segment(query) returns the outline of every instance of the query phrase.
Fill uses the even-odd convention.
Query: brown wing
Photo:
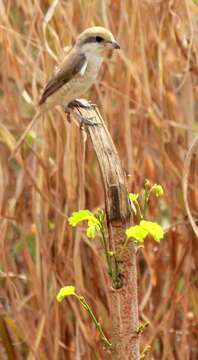
[[[39,105],[42,105],[46,100],[46,99],[60,88],[79,72],[85,63],[86,62],[86,58],[84,54],[73,51],[66,58],[57,72],[49,81],[45,87],[43,91],[43,93],[39,102]]]

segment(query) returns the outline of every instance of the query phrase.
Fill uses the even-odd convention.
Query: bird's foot
[[[93,121],[93,116],[92,118],[88,118],[81,115],[81,120],[80,127],[82,130],[83,124],[90,126],[98,125],[99,124]]]
[[[98,105],[90,102],[84,99],[77,99],[73,100],[72,102],[70,102],[68,106],[70,107],[74,107],[77,106],[89,109],[92,108],[98,107]]]
[[[80,128],[82,128],[83,124],[86,125],[91,126],[98,125],[98,123],[93,121],[93,118],[90,118],[86,117],[75,111],[68,106],[63,106],[65,112],[70,116],[70,114],[72,114],[77,118],[80,120]]]

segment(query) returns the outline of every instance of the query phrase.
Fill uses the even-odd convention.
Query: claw
[[[68,106],[71,107],[69,106],[73,107],[77,106],[85,108],[86,108],[90,109],[88,108],[98,107],[98,105],[87,101],[83,99],[75,99],[77,100],[72,100],[74,101],[70,102]]]
[[[88,118],[83,116],[79,113],[75,111],[68,106],[63,106],[65,112],[70,115],[72,113],[76,118],[80,119],[81,123],[80,126],[82,129],[82,124],[88,125],[91,126],[98,125],[98,123],[97,123],[92,120],[94,118]]]
[[[92,120],[94,118],[92,117],[93,118],[88,118],[81,116],[81,123],[87,125],[91,126],[98,125],[98,123],[97,123]]]
[[[89,102],[89,107],[94,108],[98,108],[100,106],[97,104]]]
[[[97,123],[92,120],[94,118],[90,118],[82,117],[80,123],[80,127],[81,131],[83,129],[83,125],[90,126],[95,126],[99,124]]]

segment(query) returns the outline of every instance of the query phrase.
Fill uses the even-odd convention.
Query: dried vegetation
[[[140,192],[146,178],[163,185],[166,197],[158,204],[150,202],[150,219],[158,219],[167,229],[166,237],[159,246],[151,242],[147,242],[144,249],[138,256],[140,318],[142,322],[149,321],[150,325],[142,336],[142,347],[152,345],[151,358],[156,360],[197,359],[198,337],[198,243],[196,237],[198,213],[198,171],[195,139],[185,164],[185,156],[197,134],[197,107],[198,89],[197,85],[198,65],[198,2],[189,0],[132,0],[78,0],[74,1],[26,0],[0,0],[0,48],[1,58],[0,81],[0,204],[1,218],[0,255],[1,307],[0,326],[1,330],[0,359],[47,359],[56,360],[69,359],[105,359],[104,353],[94,326],[75,301],[69,299],[60,305],[54,300],[59,287],[68,284],[76,284],[79,293],[86,297],[103,323],[105,331],[110,335],[108,297],[104,267],[97,241],[88,241],[83,230],[79,228],[75,233],[68,225],[67,218],[73,211],[82,208],[93,209],[104,206],[103,188],[97,163],[89,140],[85,142],[81,132],[74,122],[68,123],[61,109],[56,109],[36,125],[30,137],[30,145],[25,144],[15,160],[7,161],[11,150],[34,114],[41,87],[48,78],[56,64],[60,61],[77,34],[85,28],[95,24],[109,27],[122,46],[122,51],[105,61],[99,80],[87,97],[102,105],[102,111],[120,155],[123,167],[128,175],[129,192]],[[184,202],[188,202],[188,214]]]

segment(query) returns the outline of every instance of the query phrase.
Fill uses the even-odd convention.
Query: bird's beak
[[[114,41],[112,43],[113,48],[118,49],[120,49],[120,46],[118,42]]]
[[[120,46],[118,42],[114,41],[108,41],[107,44],[111,47],[115,49],[120,49]]]

